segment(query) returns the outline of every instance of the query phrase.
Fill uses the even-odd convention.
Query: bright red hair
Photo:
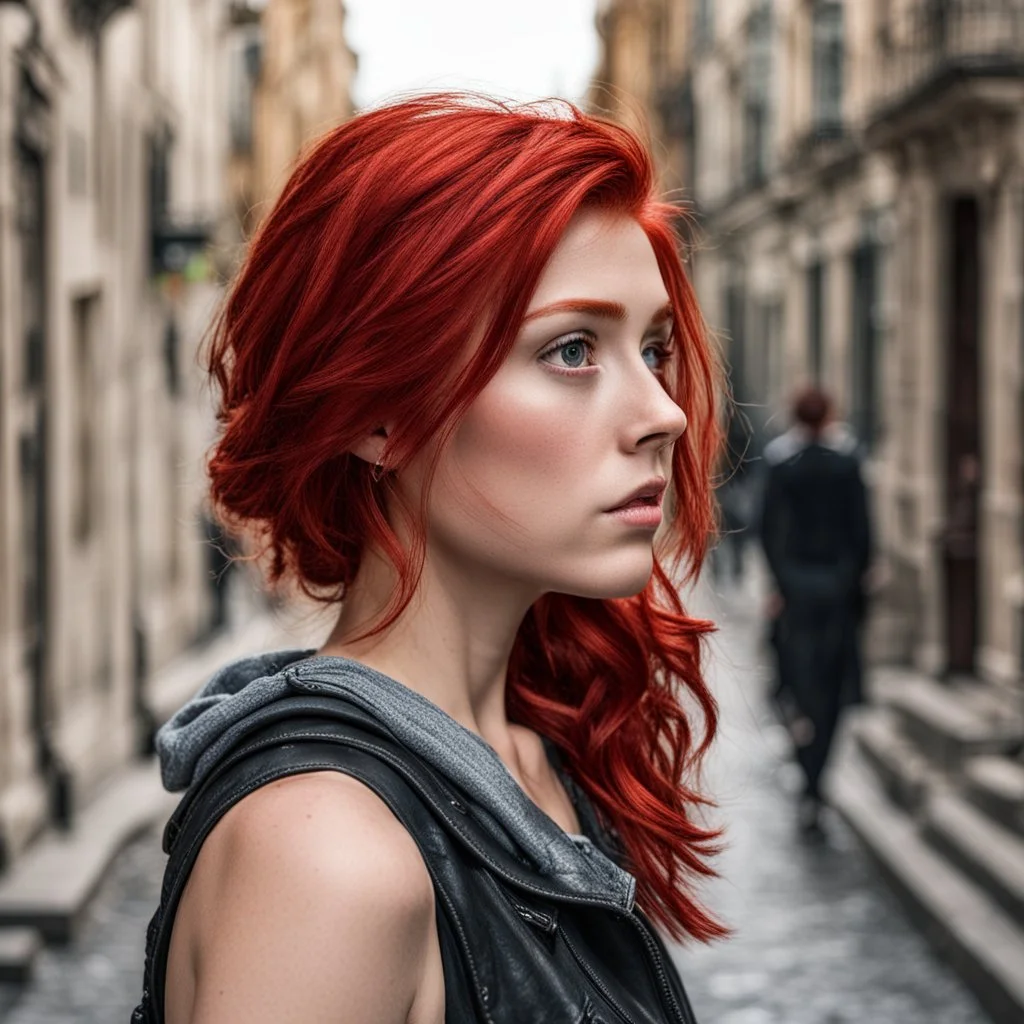
[[[423,517],[411,551],[404,550],[384,514],[387,479],[375,481],[371,466],[347,450],[386,420],[396,424],[387,438],[385,464],[395,470],[434,438],[444,440],[511,351],[540,274],[573,215],[583,207],[608,208],[637,218],[650,240],[675,312],[677,352],[664,385],[687,414],[689,426],[672,455],[674,498],[667,509],[668,528],[648,587],[632,598],[599,600],[550,593],[536,602],[521,625],[507,672],[508,716],[559,744],[569,769],[618,839],[627,867],[638,877],[638,903],[674,937],[716,938],[725,932],[693,896],[694,876],[708,875],[720,833],[700,826],[693,812],[707,801],[688,784],[716,732],[717,706],[702,677],[702,638],[713,625],[686,617],[674,580],[696,576],[714,523],[711,475],[720,440],[716,407],[720,374],[680,258],[674,226],[681,211],[654,198],[652,162],[642,143],[626,128],[585,114],[569,104],[516,106],[446,93],[410,99],[364,113],[330,132],[302,159],[253,241],[210,339],[209,370],[219,387],[222,435],[207,459],[213,503],[228,525],[259,528],[272,585],[288,576],[317,601],[339,602],[372,545],[394,562],[400,582],[387,616],[372,633],[392,624],[416,590],[425,544]],[[695,732],[682,701],[699,714],[703,728]]]

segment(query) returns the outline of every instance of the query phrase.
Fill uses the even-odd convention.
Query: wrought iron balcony
[[[133,5],[133,0],[67,0],[67,4],[71,21],[74,26],[81,31],[96,32],[101,29],[109,18],[118,11]]]
[[[938,96],[954,83],[973,78],[1024,78],[1024,0],[913,0],[891,14],[879,33],[877,44],[877,71],[872,104],[874,119],[885,118]]]

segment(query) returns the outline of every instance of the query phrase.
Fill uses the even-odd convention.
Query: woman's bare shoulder
[[[413,1004],[434,931],[434,900],[432,882],[415,842],[379,797],[359,781],[336,772],[315,772],[272,782],[244,798],[227,813],[206,840],[190,879],[190,919],[196,988],[190,1024],[229,1020],[318,1022],[377,1021],[405,1024]]]
[[[339,871],[367,872],[370,878],[387,872],[390,890],[409,882],[420,894],[432,892],[428,872],[414,840],[379,796],[360,780],[336,771],[319,771],[282,778],[260,788],[237,803],[224,817],[218,827],[222,834],[219,842],[235,856],[245,856],[259,867],[264,858],[283,859],[292,867],[325,859],[324,867]]]

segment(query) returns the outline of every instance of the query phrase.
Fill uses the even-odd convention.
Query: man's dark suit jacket
[[[857,457],[813,442],[785,460],[769,468],[764,495],[761,522],[762,543],[775,582],[787,603],[808,600],[850,601],[858,609],[863,601],[861,580],[871,557],[871,535],[866,492]]]
[[[782,614],[773,625],[773,639],[779,659],[779,692],[788,691],[807,709],[820,702],[823,690],[842,691],[844,704],[861,700],[861,661],[858,628],[866,611],[863,578],[871,557],[871,532],[866,491],[857,456],[813,442],[768,469],[761,516],[761,538],[769,566],[784,603]]]

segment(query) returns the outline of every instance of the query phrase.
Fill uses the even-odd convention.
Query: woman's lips
[[[656,528],[661,524],[662,516],[659,498],[650,497],[637,499],[606,513],[629,525],[648,528]]]

